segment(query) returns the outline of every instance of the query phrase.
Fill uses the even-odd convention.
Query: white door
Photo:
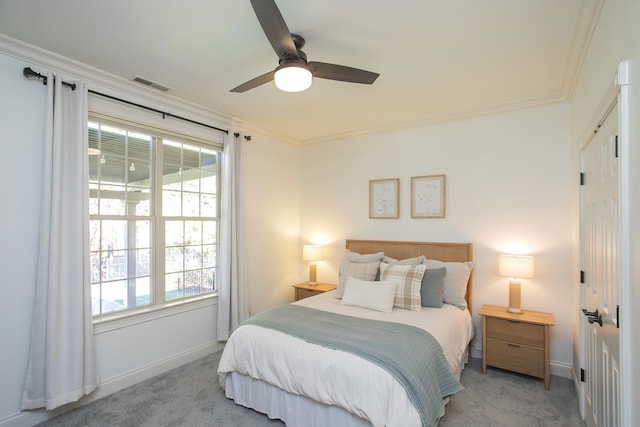
[[[637,325],[638,308],[640,304],[640,121],[640,58],[621,62],[615,82],[620,86],[620,126],[619,150],[620,156],[620,175],[621,247],[622,271],[619,318],[621,349],[621,371],[625,374],[621,378],[621,426],[636,426],[640,417],[640,369],[638,363],[640,356],[640,334]]]
[[[620,382],[621,376],[618,313],[621,277],[620,260],[620,243],[618,105],[616,101],[600,123],[595,134],[582,149],[582,207],[581,211],[583,280],[582,297],[583,308],[588,312],[582,317],[583,326],[584,414],[588,426],[620,426]]]

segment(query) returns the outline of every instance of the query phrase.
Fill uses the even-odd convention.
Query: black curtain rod
[[[140,104],[136,103],[113,96],[92,90],[89,89],[88,92],[93,94],[114,100],[130,105],[150,111],[155,112],[162,115],[163,119],[167,117],[171,117],[194,124],[216,130],[228,134],[228,130],[222,129],[215,126],[210,125],[196,121],[167,112],[162,111],[157,109]]]
[[[42,80],[43,84],[43,85],[47,85],[47,83],[48,77],[42,74],[36,72],[29,67],[25,67],[23,70],[23,75],[28,78],[36,78]],[[76,89],[76,85],[74,83],[70,83],[66,82],[62,82],[63,85],[71,88],[71,90],[75,90]]]
[[[170,117],[185,121],[194,124],[216,130],[228,134],[228,130],[223,129],[176,115],[153,108],[116,97],[89,89],[89,93],[107,98],[143,109],[161,114],[163,118]],[[47,78],[48,77],[34,71],[29,67],[25,67],[23,70],[23,75],[28,78],[37,78],[42,80],[45,86],[47,83]],[[72,83],[68,83],[63,81],[62,84],[69,87],[73,90],[75,90],[76,85]]]

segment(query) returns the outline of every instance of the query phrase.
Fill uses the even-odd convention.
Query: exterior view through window
[[[133,125],[90,116],[88,125],[89,139],[89,191],[91,290],[93,315],[98,316],[112,312],[168,303],[214,293],[216,289],[215,277],[219,215],[219,167],[221,146],[206,144],[201,141]]]

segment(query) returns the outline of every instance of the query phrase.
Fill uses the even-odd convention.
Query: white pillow
[[[421,288],[422,280],[426,270],[426,265],[422,264],[418,265],[393,265],[386,263],[380,263],[380,280],[392,280],[398,282],[394,304],[395,307],[417,311],[421,311]]]
[[[467,304],[465,297],[469,277],[474,267],[474,262],[445,262],[427,259],[426,265],[429,269],[442,267],[446,267],[446,273],[444,277],[444,281],[443,302],[454,305],[462,309],[467,309]]]
[[[388,313],[392,312],[396,293],[396,289],[398,285],[396,281],[366,281],[349,276],[346,280],[346,284],[341,304],[356,306]]]
[[[376,278],[380,262],[378,259],[378,261],[366,263],[351,262],[347,261],[343,263],[340,268],[340,275],[338,283],[338,287],[335,296],[337,298],[342,298],[344,292],[346,279],[350,276],[363,280],[372,281]]]

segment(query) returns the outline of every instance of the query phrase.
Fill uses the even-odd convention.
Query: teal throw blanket
[[[424,427],[434,426],[442,414],[443,399],[456,393],[463,388],[451,372],[446,362],[441,346],[431,334],[419,328],[398,323],[365,319],[323,311],[297,305],[283,305],[254,316],[243,323],[259,326],[279,331],[315,344],[351,353],[376,364],[387,371],[404,387],[410,400],[419,414]]]

